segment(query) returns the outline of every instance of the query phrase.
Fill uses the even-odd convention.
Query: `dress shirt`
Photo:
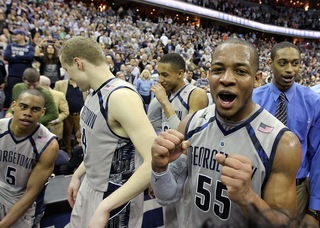
[[[320,84],[316,85],[311,87],[310,88],[319,94],[320,94]]]
[[[297,135],[301,143],[302,155],[302,160],[301,165],[297,174],[296,179],[307,177],[309,175],[310,188],[311,194],[309,208],[320,211],[320,134],[320,95],[307,87],[294,83],[285,93],[287,100],[286,99],[287,113],[287,125],[290,130]],[[253,101],[257,103],[268,111],[273,115],[275,115],[276,109],[280,99],[280,90],[274,85],[272,80],[272,82],[256,89],[253,92]]]

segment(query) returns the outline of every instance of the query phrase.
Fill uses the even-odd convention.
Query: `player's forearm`
[[[134,173],[125,184],[100,203],[100,205],[106,213],[111,211],[117,208],[130,200],[138,195],[146,189],[150,184],[150,178],[151,170],[150,161],[146,161],[142,163],[142,164]]]
[[[240,205],[238,204],[246,217],[250,217],[250,204],[255,206],[257,210],[261,213],[262,213],[263,217],[268,220],[274,224],[288,224],[289,219],[295,217],[296,209],[295,210],[291,210],[289,209],[296,208],[297,208],[296,200],[292,198],[291,203],[294,204],[295,201],[295,207],[294,205],[288,208],[284,208],[286,207],[279,205],[276,209],[275,207],[273,208],[265,201],[253,191],[250,188],[251,195],[244,205]],[[287,193],[290,194],[290,192]]]
[[[23,195],[11,208],[8,213],[0,222],[0,228],[8,228],[12,226],[19,218],[23,216],[25,212],[29,209],[36,199],[37,196],[40,191],[41,190],[37,191],[26,191]]]
[[[84,165],[84,162],[82,162],[74,173],[73,176],[74,177],[80,179],[81,179],[82,176],[86,173],[86,169]]]
[[[175,111],[172,106],[170,102],[169,101],[167,102],[162,102],[161,104],[165,114],[166,118],[168,119],[172,116],[176,114]]]

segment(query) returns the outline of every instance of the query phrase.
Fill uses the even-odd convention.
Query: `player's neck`
[[[171,93],[175,93],[181,89],[182,87],[186,85],[186,84],[183,79],[181,80],[180,80],[176,87],[171,91]]]
[[[88,69],[88,72],[91,72],[88,78],[90,79],[89,84],[90,82],[90,87],[95,91],[100,88],[101,85],[108,80],[114,77],[112,73],[110,71],[107,65],[108,64],[104,64],[100,66],[95,66],[94,69]]]
[[[31,128],[33,129],[23,130],[19,129],[17,126],[11,123],[10,128],[10,130],[15,137],[22,137],[30,135],[36,128],[37,127]]]

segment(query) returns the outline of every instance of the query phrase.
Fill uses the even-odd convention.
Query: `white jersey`
[[[269,177],[276,151],[279,141],[283,134],[288,128],[284,125],[268,112],[264,109],[257,105],[256,111],[247,119],[242,123],[227,132],[217,118],[216,113],[215,106],[210,106],[195,113],[190,119],[187,125],[185,133],[186,139],[191,142],[191,146],[188,150],[188,172],[191,194],[191,215],[189,219],[187,227],[200,227],[207,219],[211,219],[214,225],[218,227],[225,225],[231,225],[228,227],[241,227],[244,216],[239,206],[231,202],[227,195],[227,187],[221,183],[220,179],[222,166],[215,160],[215,154],[220,153],[227,157],[229,153],[236,153],[245,156],[251,160],[253,164],[253,171],[251,184],[251,188],[261,197],[266,183]]]
[[[47,128],[40,124],[39,124],[34,132],[28,136],[21,138],[16,138],[11,131],[9,127],[12,119],[4,118],[6,119],[0,119],[0,192],[1,202],[8,207],[11,206],[19,200],[24,193],[26,189],[29,178],[37,162],[44,151],[54,138],[58,138],[47,129]]]
[[[175,111],[177,116],[180,120],[181,121],[189,112],[189,99],[192,92],[196,87],[191,85],[186,85],[181,88],[180,90],[173,94],[168,94],[168,98],[172,106]],[[164,111],[162,109],[162,130],[165,131],[171,128],[165,115]]]
[[[133,144],[129,138],[125,138],[118,135],[112,131],[107,121],[108,115],[108,103],[111,93],[122,88],[129,88],[136,92],[136,91],[132,85],[118,78],[112,78],[104,83],[97,91],[90,90],[80,114],[80,128],[82,135],[82,145],[84,153],[84,164],[86,168],[86,178],[89,186],[94,190],[105,193],[104,198],[105,198],[124,184],[131,176],[141,163],[141,157],[139,153],[137,153]],[[118,209],[110,213],[112,214],[118,214]],[[125,207],[131,204],[126,204],[121,208]],[[140,207],[142,207],[143,201],[142,199]],[[131,213],[128,209],[126,213]],[[109,225],[113,221],[109,220]]]

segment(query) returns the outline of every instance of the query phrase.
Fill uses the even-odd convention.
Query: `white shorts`
[[[114,191],[107,192],[103,192],[92,189],[89,185],[87,181],[86,175],[83,181],[78,192],[75,204],[73,208],[70,220],[70,228],[88,227],[91,219],[101,201],[117,189],[112,189]],[[141,227],[142,222],[143,210],[143,195],[141,194],[129,202],[116,209],[111,211],[109,221],[106,227],[109,228],[120,228],[137,227]],[[120,186],[115,186],[117,188]]]

